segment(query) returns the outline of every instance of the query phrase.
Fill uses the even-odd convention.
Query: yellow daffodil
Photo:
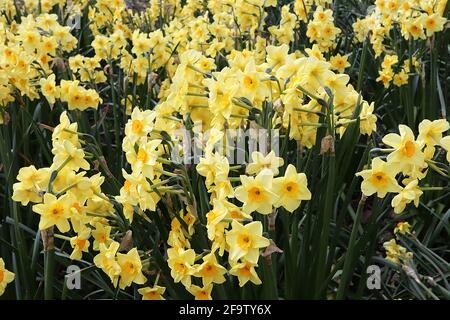
[[[82,252],[88,252],[89,247],[90,243],[88,239],[89,239],[90,235],[90,230],[91,229],[87,228],[86,229],[82,231],[76,236],[71,238],[70,241],[70,245],[72,246],[73,250],[72,254],[70,255],[70,259],[75,260],[81,260],[82,256]]]
[[[245,219],[250,221],[252,220],[252,216],[250,214],[246,213],[239,208],[239,207],[232,203],[226,200],[222,200],[223,205],[224,205],[228,212],[227,214],[227,218],[232,219],[234,219],[240,221],[245,220]]]
[[[195,271],[194,263],[195,259],[195,252],[191,249],[185,250],[181,248],[171,248],[167,250],[168,257],[167,262],[171,271],[171,275],[175,282],[181,282],[186,287],[190,287],[191,283],[191,276],[194,275]]]
[[[395,149],[394,151],[389,154],[387,158],[388,162],[393,163],[399,164],[400,168],[401,169],[409,164],[413,165],[424,166],[425,157],[422,151],[423,143],[416,141],[414,135],[412,131],[408,126],[404,125],[399,125],[399,130],[400,134],[392,133],[388,134],[384,136],[383,141],[386,145],[390,146]]]
[[[196,167],[197,172],[202,176],[206,177],[206,188],[211,188],[209,187],[214,184],[218,184],[228,178],[229,170],[229,163],[226,157],[221,155],[218,153],[206,153],[205,157],[201,158],[199,163]]]
[[[268,96],[268,88],[265,82],[261,81],[265,76],[264,73],[258,71],[256,67],[254,59],[250,59],[245,68],[242,72],[238,73],[238,77],[240,81],[240,95],[252,101],[257,97],[259,99],[264,99],[264,97]]]
[[[231,223],[231,230],[226,233],[226,241],[229,246],[229,259],[232,261],[237,261],[238,259],[245,258],[246,260],[256,264],[259,258],[260,249],[269,246],[269,240],[261,235],[263,230],[261,222],[257,221],[252,222],[246,225],[243,225],[234,219]]]
[[[371,169],[363,170],[355,175],[360,176],[364,179],[361,185],[361,189],[364,195],[369,196],[377,192],[377,197],[384,198],[388,192],[400,192],[401,188],[396,181],[395,177],[398,172],[398,170],[396,166],[390,163],[386,163],[386,162],[379,158],[372,159]]]
[[[373,102],[369,105],[365,100],[362,104],[362,106],[359,118],[360,118],[360,130],[362,134],[369,135],[376,131],[377,126],[376,125],[377,119],[376,115],[373,114],[374,110],[374,104]]]
[[[249,281],[256,285],[260,285],[262,282],[259,277],[255,269],[256,266],[257,268],[257,264],[244,260],[243,262],[239,262],[234,264],[230,270],[230,274],[238,277],[239,281],[239,286],[242,287]]]
[[[52,144],[58,143],[56,142],[61,143],[66,140],[70,141],[75,147],[82,147],[79,141],[77,131],[78,133],[78,124],[75,122],[71,123],[66,111],[61,113],[59,120],[59,124],[54,128],[52,135]]]
[[[213,202],[213,209],[209,211],[206,215],[207,221],[207,230],[208,238],[213,241],[215,234],[216,230],[216,226],[220,223],[226,218],[227,214],[227,209],[222,201],[215,199]]]
[[[448,121],[444,119],[440,119],[432,121],[425,119],[419,125],[419,134],[417,140],[427,145],[427,147],[433,147],[439,144],[442,138],[444,132],[446,132],[450,127],[450,125]]]
[[[93,261],[96,266],[104,271],[110,278],[114,286],[116,287],[118,282],[119,276],[121,273],[121,267],[118,263],[116,257],[117,250],[119,249],[120,244],[114,241],[110,243],[109,247],[102,243],[99,246],[99,253],[94,257]]]
[[[404,221],[398,223],[397,224],[394,230],[394,234],[395,234],[399,233],[403,235],[408,234],[411,232],[411,226],[408,222]]]
[[[138,289],[139,294],[143,295],[142,296],[142,300],[165,300],[163,296],[162,296],[167,288],[156,285],[152,286],[154,287],[146,287]]]
[[[424,16],[418,16],[420,17],[408,19],[405,23],[406,28],[410,36],[411,35],[412,36],[414,40],[422,39],[426,39],[426,35],[425,35],[423,23],[424,21]]]
[[[283,206],[287,211],[292,212],[299,207],[302,200],[311,200],[311,194],[307,187],[307,179],[305,173],[297,173],[296,168],[291,164],[289,164],[286,170],[284,177],[275,178],[273,181],[273,192],[279,196],[273,206],[278,207]]]
[[[77,170],[81,168],[87,171],[90,167],[89,163],[84,159],[85,155],[83,149],[78,148],[73,145],[70,141],[66,140],[61,143],[57,143],[54,147],[52,151],[55,156],[53,162],[51,169],[55,170],[61,167],[71,168],[69,169]]]
[[[146,136],[153,130],[154,121],[156,117],[156,113],[149,110],[141,111],[138,108],[134,108],[132,113],[131,118],[127,123],[125,127],[125,134],[131,139],[133,144],[142,137]]]
[[[153,170],[157,162],[157,159],[159,155],[158,147],[162,141],[157,139],[149,141],[145,138],[141,138],[141,140],[137,141],[137,152],[133,149],[126,153],[127,161],[131,164],[133,172],[138,173],[136,174],[142,173],[145,177],[152,178],[154,177],[154,172]]]
[[[137,284],[144,284],[147,279],[142,273],[142,264],[137,249],[133,248],[127,254],[117,253],[117,261],[121,269],[119,283],[119,288],[123,289],[131,285],[133,282]]]
[[[5,264],[2,258],[0,258],[0,296],[3,295],[7,285],[13,281],[15,277],[14,273],[11,272],[7,270],[6,271]]]
[[[188,233],[191,237],[194,233],[194,225],[197,220],[196,216],[193,214],[191,212],[188,207],[187,211],[182,217],[188,228]]]
[[[64,201],[54,195],[46,192],[43,198],[43,203],[34,205],[32,208],[34,212],[38,213],[41,216],[39,224],[39,229],[42,230],[49,228],[53,226],[56,226],[60,232],[65,232],[69,231],[70,227],[68,220],[69,216],[69,212],[65,208]]]
[[[56,75],[52,74],[47,79],[41,78],[39,83],[40,85],[42,94],[43,94],[51,106],[55,103],[57,97],[58,99],[59,97],[59,89],[56,85],[55,80],[55,76]]]
[[[46,172],[42,170],[37,170],[33,165],[28,167],[24,167],[19,170],[17,178],[18,182],[13,185],[13,194],[12,199],[15,201],[21,202],[22,205],[26,205],[30,202],[38,203],[42,201],[42,197],[39,192],[42,191],[39,186],[42,181],[46,180],[47,176]]]
[[[217,251],[219,256],[223,256],[227,247],[225,232],[227,232],[224,230],[228,227],[229,223],[227,222],[220,222],[215,226],[214,233],[213,238],[212,236],[213,241],[211,251],[216,252],[217,249]]]
[[[443,30],[444,26],[447,21],[447,19],[443,17],[436,13],[430,15],[428,15],[424,18],[423,23],[424,28],[425,26],[427,38],[433,35],[433,33],[438,32]]]
[[[386,258],[396,264],[400,264],[403,261],[411,259],[413,255],[412,253],[407,251],[407,249],[400,245],[394,240],[396,239],[392,239],[389,241],[384,243],[383,246],[385,248],[387,257]]]
[[[213,288],[213,283],[208,283],[210,284],[206,284],[202,287],[196,286],[197,285],[192,285],[186,289],[195,297],[195,300],[212,300],[211,293],[211,292]]]
[[[83,199],[78,200],[76,196],[70,192],[68,192],[63,196],[62,196],[60,200],[64,206],[65,210],[68,214],[73,228],[76,233],[84,229],[85,229],[85,225],[89,222],[91,218],[87,215],[87,208],[85,205],[85,200]]]
[[[450,136],[446,136],[440,140],[440,144],[447,152],[446,158],[448,163],[450,163]]]
[[[218,263],[214,251],[202,257],[203,263],[198,266],[195,276],[202,278],[203,284],[207,285],[211,283],[221,284],[226,281],[224,275],[228,271],[222,266]]]
[[[413,180],[407,184],[392,200],[391,204],[394,209],[394,212],[398,214],[404,211],[406,205],[410,203],[410,202],[414,202],[414,206],[418,207],[419,203],[419,198],[424,193],[420,189],[418,185],[418,180]]]
[[[393,82],[396,86],[400,87],[407,84],[408,82],[408,75],[406,71],[405,70],[401,70],[400,72],[394,75]]]
[[[242,175],[240,177],[242,185],[236,188],[235,193],[236,198],[243,203],[243,212],[250,213],[256,211],[262,214],[270,214],[272,211],[272,206],[278,197],[272,190],[273,172],[269,169],[263,169],[255,178]]]
[[[287,44],[283,44],[280,46],[267,46],[266,49],[267,53],[267,57],[266,60],[271,69],[277,69],[285,64],[287,57],[288,57],[289,47]]]
[[[276,156],[274,151],[272,151],[265,156],[259,151],[254,151],[251,155],[253,162],[248,164],[246,169],[246,173],[251,175],[255,174],[259,174],[263,169],[270,169],[275,177],[280,173],[279,172],[278,168],[284,164],[284,160],[281,158]]]
[[[93,250],[94,250],[98,251],[99,249],[100,244],[103,244],[107,246],[113,241],[110,237],[111,227],[98,222],[94,224],[95,228],[96,229],[92,230],[92,235],[94,239],[93,246]]]
[[[333,70],[337,70],[340,73],[344,73],[345,69],[349,67],[350,65],[347,60],[348,60],[348,57],[344,55],[344,56],[339,55],[341,54],[336,54],[336,55],[331,57],[330,59],[331,67]]]

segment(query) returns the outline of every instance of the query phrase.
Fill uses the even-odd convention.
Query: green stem
[[[353,225],[349,241],[347,248],[347,251],[345,255],[344,265],[338,290],[337,295],[337,300],[342,300],[346,291],[350,278],[353,268],[353,257],[358,252],[354,252],[355,248],[355,243],[358,231],[359,226],[361,222],[363,214],[363,210],[366,199],[364,195],[360,200],[357,209],[355,221]]]
[[[54,248],[50,248],[44,252],[45,259],[44,268],[44,296],[45,300],[52,300],[53,298],[53,289],[55,265],[55,250]]]
[[[361,58],[359,68],[358,76],[357,89],[356,87],[357,92],[360,92],[362,87],[364,76],[364,74],[363,76],[366,61],[367,53],[367,48],[369,40],[370,39],[366,39],[363,45]]]

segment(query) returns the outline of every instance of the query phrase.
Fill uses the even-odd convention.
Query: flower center
[[[238,219],[242,217],[242,216],[241,212],[237,210],[234,210],[230,212],[230,214],[231,218],[236,219]]]
[[[436,24],[434,19],[430,19],[426,20],[426,28],[431,29],[436,25],[434,24]]]
[[[133,274],[135,271],[135,267],[133,263],[131,262],[126,262],[126,264],[124,266],[124,270],[129,274]]]
[[[178,273],[184,274],[186,270],[186,268],[184,264],[185,263],[180,262],[175,265],[175,271]]]
[[[245,276],[249,276],[251,275],[250,268],[248,265],[246,265],[240,269],[240,271],[241,275]]]
[[[243,80],[245,87],[249,88],[253,88],[255,85],[255,79],[251,76],[247,76],[249,75],[245,76]]]
[[[212,223],[213,220],[218,216],[215,211],[211,210],[212,211],[209,211],[207,215],[207,219],[208,223]]]
[[[75,209],[76,210],[78,214],[80,214],[82,209],[80,205],[78,204],[80,203],[74,202],[71,207]]]
[[[131,182],[130,182],[127,180],[125,180],[124,184],[124,188],[126,192],[129,192],[131,188]]]
[[[373,174],[371,180],[372,184],[378,187],[382,187],[387,185],[387,179],[386,175],[382,172],[377,172]]]
[[[150,300],[154,300],[154,299],[158,298],[158,293],[154,291],[152,291],[147,293],[146,294],[146,298]]]
[[[413,142],[411,141],[406,141],[403,148],[403,154],[407,156],[408,157],[412,157],[414,155],[415,151],[415,146]]]
[[[419,33],[419,29],[417,25],[413,25],[411,28],[411,32],[414,34],[415,34]]]
[[[141,132],[143,128],[143,124],[142,121],[138,120],[133,120],[132,123],[132,129],[133,133],[137,134]]]
[[[80,247],[78,248],[83,249],[86,243],[86,240],[84,239],[77,239],[76,242],[77,247]]]
[[[137,159],[145,163],[146,162],[148,158],[148,154],[147,153],[144,149],[140,148],[137,155]]]
[[[45,91],[49,93],[53,92],[54,90],[54,88],[52,84],[50,83],[49,83],[45,85]]]
[[[264,200],[264,195],[262,191],[258,187],[254,187],[250,189],[248,193],[249,195],[250,200],[254,202],[260,202]]]
[[[284,193],[290,195],[292,195],[296,193],[298,188],[297,184],[293,182],[289,182],[285,184]]]
[[[394,10],[398,7],[397,6],[396,2],[392,1],[389,3],[389,8],[390,10]]]
[[[52,216],[59,217],[63,215],[64,211],[64,209],[62,205],[60,204],[54,204],[50,209],[50,213]]]
[[[250,246],[251,248],[251,239],[249,235],[247,234],[241,234],[238,236],[237,243],[242,249],[248,249]]]
[[[202,270],[202,275],[205,277],[213,277],[216,273],[216,267],[212,264],[209,263],[205,265]]]
[[[197,292],[196,298],[199,300],[207,300],[208,298],[208,294],[205,290],[201,290]]]

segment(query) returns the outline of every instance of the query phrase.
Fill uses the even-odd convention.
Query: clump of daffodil
[[[365,90],[363,81],[354,87],[354,69],[364,71],[370,62],[378,69],[377,87],[384,86],[401,106],[415,101],[404,101],[406,86],[422,80],[421,73],[428,70],[426,50],[438,50],[436,33],[443,31],[447,21],[444,1],[415,1],[377,0],[365,16],[353,23],[354,38],[342,34],[330,0],[297,0],[285,5],[274,0],[250,1],[189,1],[149,1],[148,9],[139,13],[128,9],[124,0],[71,1],[57,0],[26,0],[21,8],[11,0],[3,0],[0,6],[0,126],[9,120],[20,129],[24,126],[46,144],[51,139],[50,153],[37,160],[18,153],[28,165],[19,170],[11,199],[25,206],[31,203],[33,211],[39,215],[39,230],[54,228],[56,241],[65,240],[68,245],[55,245],[63,251],[72,248],[70,260],[89,259],[94,251],[93,265],[109,277],[118,294],[129,286],[137,286],[143,300],[159,300],[172,291],[158,285],[159,274],[151,287],[144,275],[148,266],[167,262],[169,269],[160,268],[166,282],[181,283],[196,300],[212,300],[215,285],[224,285],[230,275],[236,277],[241,288],[248,284],[261,285],[266,276],[259,278],[257,270],[261,251],[269,266],[271,251],[282,252],[268,235],[279,235],[277,215],[294,212],[317,191],[315,177],[291,163],[299,163],[306,171],[315,160],[316,141],[325,127],[335,139],[337,159],[341,159],[342,144],[353,125],[373,143],[378,143],[385,104],[365,101],[361,94]],[[448,172],[441,159],[450,160],[450,137],[444,134],[450,127],[446,120],[425,119],[419,124],[417,139],[412,128],[400,124],[398,133],[388,133],[382,140],[387,148],[370,150],[370,165],[356,175],[362,177],[361,191],[366,196],[375,195],[386,200],[398,215],[417,205],[427,188],[422,186],[429,171],[436,170],[444,180]],[[286,142],[282,157],[269,150],[244,154],[250,163],[232,163],[233,139],[241,138],[242,130],[259,128],[279,130]],[[60,24],[58,15],[52,13],[55,6],[64,7],[70,2],[69,20],[78,12],[87,12],[92,42],[86,44],[93,50],[84,50],[71,28]],[[384,244],[388,260],[404,264],[412,255],[394,239]],[[0,258],[0,296],[13,277]],[[397,240],[410,233],[411,226],[403,221],[393,230]],[[186,142],[201,150],[200,160],[193,165],[189,148],[179,147]],[[365,41],[369,47],[351,54],[342,50]],[[127,245],[128,230],[145,229],[132,240],[136,247]],[[279,18],[274,25],[268,17],[275,11]],[[308,44],[304,45],[297,31],[304,31]],[[294,221],[290,215],[283,215],[283,225]],[[415,52],[410,56],[398,51],[408,47]],[[8,173],[16,167],[0,166],[0,171]],[[13,152],[21,148],[14,135]],[[52,128],[51,123],[59,115],[59,124]],[[325,165],[315,173],[327,174]],[[48,167],[37,168],[43,162],[49,161]],[[141,261],[142,251],[151,256]],[[10,112],[20,104],[20,112]],[[413,112],[413,120],[423,114]],[[373,151],[383,153],[373,159]],[[446,187],[428,187],[429,191]],[[190,164],[176,162],[181,158]],[[257,136],[249,135],[249,143]]]
[[[419,125],[419,134],[416,140],[411,129],[405,125],[399,125],[400,134],[390,133],[383,137],[383,142],[393,149],[380,149],[380,151],[388,153],[386,162],[377,157],[372,160],[371,169],[364,170],[355,174],[364,178],[361,185],[361,189],[365,196],[369,196],[375,193],[383,199],[387,193],[396,193],[391,202],[394,212],[398,214],[403,212],[409,203],[413,203],[415,207],[418,207],[423,191],[419,185],[420,181],[426,177],[428,171],[427,166],[443,174],[439,168],[434,165],[435,162],[431,160],[436,154],[436,145],[445,148],[442,143],[448,137],[443,137],[443,133],[449,129],[449,125],[447,121],[442,119],[432,121],[425,119]],[[400,185],[397,181],[397,175],[404,177],[400,180],[403,185]],[[441,190],[441,187],[431,187],[432,190]],[[430,189],[427,186],[424,190]]]
[[[66,112],[60,115],[60,122],[54,129],[52,135],[53,152],[54,156],[52,165],[48,168],[37,169],[33,166],[25,167],[19,171],[18,182],[14,184],[13,200],[18,201],[25,205],[31,202],[36,203],[32,208],[40,217],[39,229],[43,230],[55,226],[62,233],[68,232],[71,228],[78,234],[72,238],[72,246],[74,250],[72,254],[72,259],[81,259],[80,252],[87,252],[90,230],[87,226],[93,218],[89,216],[87,212],[94,212],[98,215],[108,216],[113,211],[113,206],[102,192],[101,187],[104,180],[100,173],[89,177],[84,170],[89,170],[90,164],[86,161],[77,130],[77,123],[71,123]]]

